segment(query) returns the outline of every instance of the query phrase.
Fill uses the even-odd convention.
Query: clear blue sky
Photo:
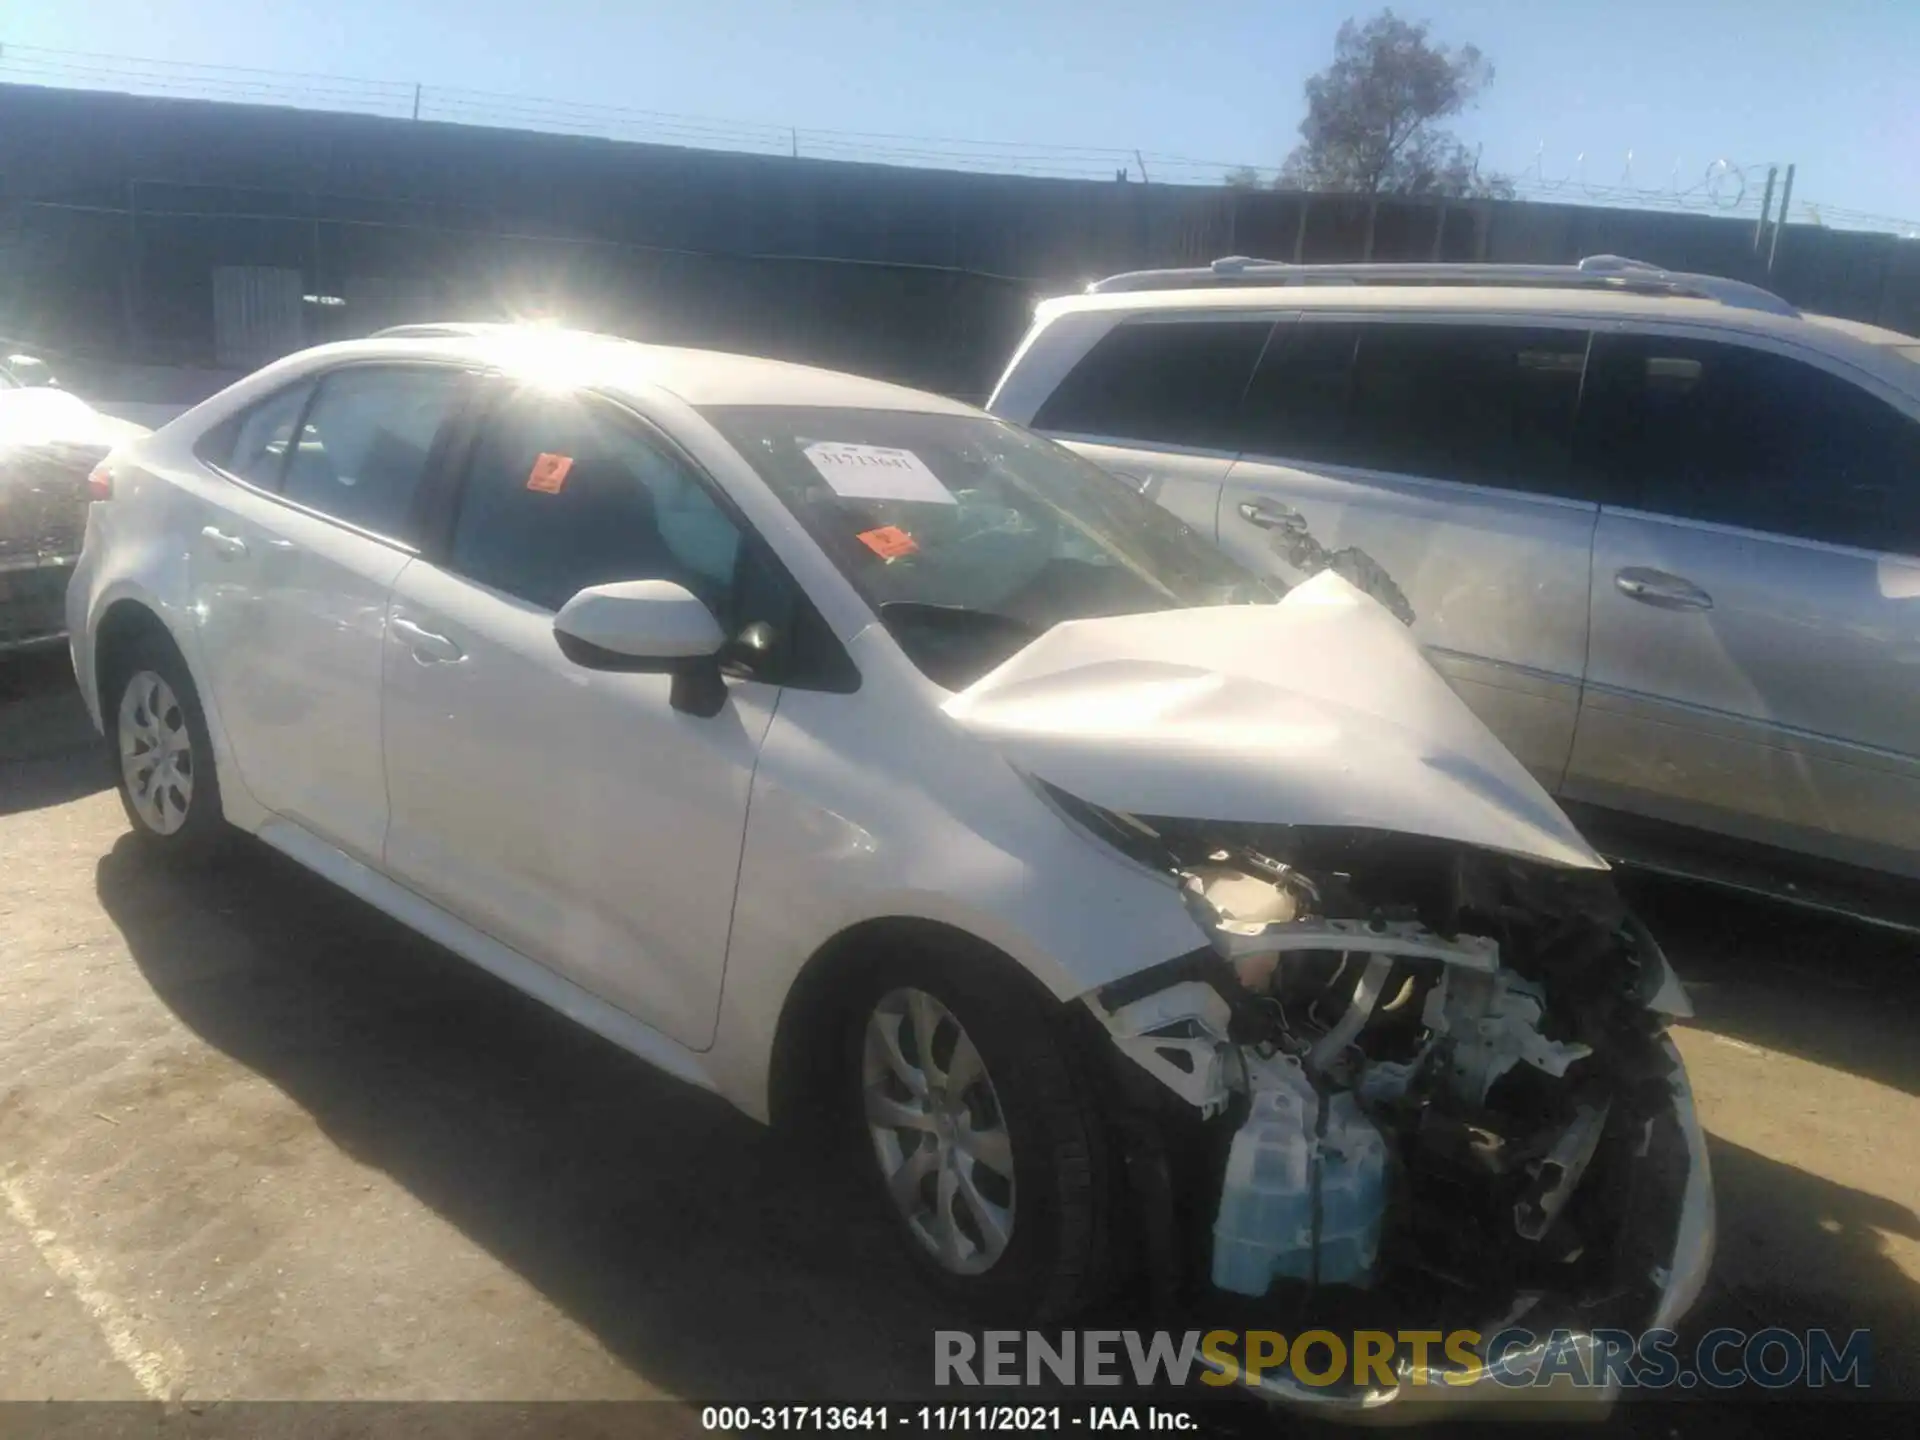
[[[624,106],[784,127],[1124,148],[1276,166],[1295,140],[1304,78],[1327,62],[1339,21],[1374,8],[1347,0],[1108,0],[975,0],[714,0],[668,4],[613,0],[329,0],[295,5],[264,0],[14,0],[0,7],[0,42],[178,61],[297,70]],[[1494,170],[1525,172],[1543,145],[1547,178],[1568,176],[1584,151],[1589,182],[1617,183],[1630,150],[1635,184],[1694,183],[1713,159],[1798,162],[1796,199],[1920,221],[1920,0],[1428,0],[1396,9],[1432,21],[1438,39],[1476,42],[1497,66],[1488,97],[1454,125]]]

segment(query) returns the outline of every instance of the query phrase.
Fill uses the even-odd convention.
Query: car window
[[[734,616],[736,568],[743,542],[740,527],[687,466],[602,402],[529,389],[507,398],[481,425],[458,504],[448,556],[448,566],[483,584],[555,611],[583,587],[620,580],[671,579],[698,595],[728,626]]]
[[[1583,331],[1475,324],[1319,323],[1304,319],[1277,339],[1248,395],[1249,449],[1284,458],[1309,459],[1532,493],[1571,495],[1580,493],[1570,474],[1572,431],[1588,343]]]
[[[303,381],[276,392],[208,430],[194,446],[196,455],[207,463],[265,489],[278,490],[291,437],[313,388],[311,382]]]
[[[1120,325],[1096,343],[1033,417],[1034,428],[1074,434],[1222,450],[1238,448],[1233,426],[1242,395],[1272,327],[1269,321],[1136,322]]]
[[[304,382],[274,394],[237,417],[232,429],[233,441],[220,464],[231,473],[267,489],[279,489],[293,435],[313,387]]]
[[[438,367],[352,366],[324,376],[287,465],[281,490],[285,498],[377,534],[403,539],[409,538],[414,497],[425,474],[437,435],[458,404],[466,376],[458,370]]]
[[[1597,336],[1581,422],[1581,464],[1609,484],[1623,502],[1648,511],[1868,549],[1920,555],[1920,425],[1854,384],[1817,366],[1786,356],[1735,344],[1660,336]]]
[[[1268,347],[1248,390],[1241,420],[1243,450],[1270,457],[1352,463],[1344,444],[1347,396],[1361,325],[1303,320],[1280,327]]]

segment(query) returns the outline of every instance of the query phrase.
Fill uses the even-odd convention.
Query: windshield
[[[1173,515],[1104,470],[1020,428],[983,416],[834,408],[729,406],[702,412],[750,462],[868,602],[922,672],[951,689],[965,686],[1059,621],[1178,608],[1274,601],[1282,587],[1240,567]]]

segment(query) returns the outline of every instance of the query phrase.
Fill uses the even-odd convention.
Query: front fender
[[[836,937],[867,920],[932,920],[1002,951],[1063,1001],[1206,944],[1173,879],[1142,867],[1070,825],[995,749],[950,723],[908,687],[873,684],[850,696],[795,691],[784,695],[757,762],[711,1068],[721,1092],[750,1113],[766,1118],[769,1053],[790,990],[810,959]]]

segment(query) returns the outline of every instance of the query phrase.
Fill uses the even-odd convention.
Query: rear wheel
[[[154,637],[137,640],[117,666],[108,690],[111,746],[117,769],[118,792],[136,838],[155,851],[196,861],[213,857],[228,838],[204,714],[182,658],[169,643]]]
[[[1092,1299],[1105,1282],[1107,1215],[1104,1152],[1095,1106],[1053,1001],[978,955],[912,957],[882,966],[865,980],[849,1010],[849,1060],[840,1094],[854,1117],[878,1206],[890,1216],[912,1262],[939,1290],[978,1313],[1019,1322],[1067,1315]]]

